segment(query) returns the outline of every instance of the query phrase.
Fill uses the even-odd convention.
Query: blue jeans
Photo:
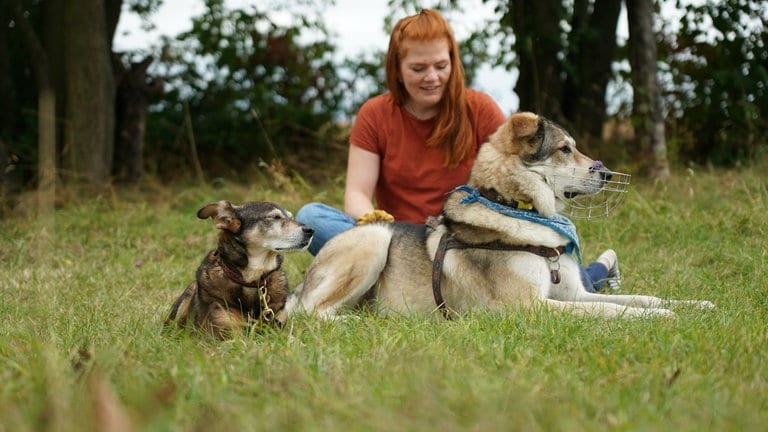
[[[313,239],[308,249],[312,255],[316,255],[326,242],[336,235],[355,226],[357,221],[342,211],[330,206],[320,203],[310,203],[300,208],[296,215],[296,220],[315,230]],[[602,289],[608,274],[608,270],[604,265],[594,261],[585,268],[581,268],[581,279],[588,292],[597,292]]]
[[[295,219],[315,230],[312,240],[308,249],[312,255],[316,255],[326,242],[338,234],[351,228],[356,225],[356,220],[342,211],[325,204],[315,202],[305,205],[298,210]]]
[[[597,292],[601,291],[605,284],[605,282],[608,276],[608,269],[602,264],[598,262],[592,262],[585,268],[581,268],[581,278],[585,287],[588,292]]]

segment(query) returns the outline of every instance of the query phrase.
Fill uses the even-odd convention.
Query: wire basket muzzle
[[[600,171],[603,177],[585,180],[594,185],[594,189],[598,189],[597,193],[585,194],[580,194],[574,197],[563,200],[565,207],[560,213],[565,216],[575,219],[594,219],[605,218],[623,202],[629,187],[631,175],[612,171]],[[555,175],[554,179],[555,183],[562,182],[566,184],[572,184],[574,176]]]

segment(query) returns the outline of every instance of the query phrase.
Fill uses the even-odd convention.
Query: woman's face
[[[412,108],[421,111],[436,109],[443,96],[451,71],[451,64],[448,43],[445,39],[436,39],[429,41],[421,41],[417,42],[406,40],[407,54],[401,61],[400,68],[401,78],[409,97],[408,102]]]

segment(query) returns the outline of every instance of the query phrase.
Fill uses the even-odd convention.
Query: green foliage
[[[321,197],[334,206],[341,203],[341,186],[313,189],[294,181],[293,189],[275,187],[269,177],[242,185],[227,183],[216,188],[146,188],[143,194],[125,189],[77,203],[70,201],[57,211],[52,243],[43,241],[34,217],[3,220],[0,232],[0,430],[91,430],[97,414],[93,399],[126,413],[137,430],[648,430],[761,430],[768,419],[768,373],[767,352],[768,286],[765,214],[768,209],[768,185],[763,164],[739,170],[701,169],[675,173],[666,185],[637,182],[619,212],[604,222],[578,222],[586,259],[610,245],[622,256],[623,292],[711,300],[718,306],[712,311],[679,308],[675,319],[606,320],[575,317],[540,308],[492,313],[476,312],[452,323],[421,316],[380,317],[373,313],[358,313],[359,318],[329,323],[309,318],[297,319],[281,330],[256,331],[223,343],[182,333],[164,337],[159,330],[172,301],[190,280],[203,254],[215,243],[215,228],[193,216],[199,206],[216,199],[278,201],[294,212],[301,203]],[[310,261],[307,253],[286,255],[286,269],[293,287]],[[110,404],[99,384],[115,399]]]
[[[159,8],[163,1],[164,0],[126,0],[126,3],[129,9],[138,14],[143,18],[147,18]]]
[[[144,159],[149,173],[164,180],[192,176],[192,144],[208,177],[236,178],[275,157],[287,158],[310,149],[319,163],[311,165],[325,167],[324,154],[338,155],[328,149],[346,145],[346,126],[361,103],[371,95],[385,91],[382,63],[386,46],[375,47],[358,58],[340,58],[323,16],[331,0],[260,1],[238,8],[229,8],[223,0],[208,0],[205,11],[195,19],[189,32],[167,40],[149,74],[165,81],[170,90],[163,101],[153,106],[148,118]],[[768,59],[766,13],[759,0],[726,0],[715,2],[680,2],[674,8],[685,13],[682,21],[662,22],[660,60],[668,114],[667,139],[671,160],[731,164],[742,163],[766,152]],[[37,164],[37,94],[29,65],[29,59],[6,1],[0,8],[3,24],[0,36],[4,88],[11,88],[0,113],[0,187],[6,193],[34,187]],[[521,66],[521,56],[513,48],[521,42],[512,27],[513,12],[534,2],[494,2],[497,16],[460,43],[469,83],[484,65],[502,65],[511,71]],[[567,34],[576,7],[605,4],[600,2],[560,2],[548,1],[555,12],[557,30],[549,33],[558,54],[550,58],[562,68],[556,79],[544,81],[544,88],[557,92],[562,78],[574,72],[573,58],[585,58],[576,52]],[[382,32],[390,28],[394,20],[428,6],[442,10],[450,22],[472,12],[470,2],[459,0],[436,0],[421,3],[411,0],[389,0],[391,15],[383,18]],[[61,18],[51,14],[52,25],[44,25],[45,8],[57,2],[24,1],[26,15],[36,30],[59,28]],[[125,0],[126,10],[131,10],[146,18],[156,11],[162,0]],[[541,20],[526,19],[526,23],[536,22],[538,31],[544,27]],[[614,67],[625,56],[621,45]],[[615,81],[622,83],[620,73],[615,71]],[[67,124],[67,118],[60,117],[58,125]],[[66,76],[60,71],[54,71],[53,76]],[[635,153],[622,149],[630,158]],[[9,203],[3,195],[3,207]]]
[[[290,25],[279,25],[272,20],[276,13],[285,11],[267,10],[268,5],[259,4],[250,9],[228,9],[221,0],[206,1],[206,11],[193,19],[191,30],[166,43],[161,61],[165,79],[173,88],[166,100],[154,109],[148,120],[148,139],[163,156],[173,158],[177,147],[167,148],[183,125],[192,125],[197,149],[206,168],[215,175],[218,167],[209,165],[212,160],[235,169],[286,154],[301,147],[322,146],[331,139],[335,131],[333,122],[340,113],[340,105],[347,85],[338,78],[332,55],[336,48],[326,40],[328,32],[323,23],[315,18],[318,14],[314,9],[291,13]],[[189,129],[185,127],[186,141],[190,139]],[[310,34],[315,40],[305,41]]]
[[[669,80],[667,97],[672,124],[673,135],[680,157],[698,162],[707,161],[726,165],[749,159],[766,151],[765,137],[768,133],[768,86],[768,28],[765,23],[768,18],[763,2],[754,0],[728,0],[681,5],[685,14],[678,29],[669,28],[661,52],[665,54],[668,69],[665,75]]]

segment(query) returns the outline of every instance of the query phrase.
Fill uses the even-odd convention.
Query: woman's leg
[[[333,207],[320,203],[310,203],[300,208],[296,215],[296,220],[306,225],[315,230],[313,238],[308,250],[312,255],[316,255],[326,242],[336,235],[351,228],[355,225],[356,221],[342,211]]]
[[[620,276],[618,262],[618,258],[616,254],[612,249],[608,249],[601,254],[596,261],[591,263],[585,268],[581,268],[581,275],[582,281],[589,292],[600,292],[607,281],[613,290],[619,289],[621,281]]]
[[[592,262],[585,268],[581,268],[581,277],[585,287],[588,292],[597,292],[601,291],[608,275],[608,268],[603,264],[599,262]]]

